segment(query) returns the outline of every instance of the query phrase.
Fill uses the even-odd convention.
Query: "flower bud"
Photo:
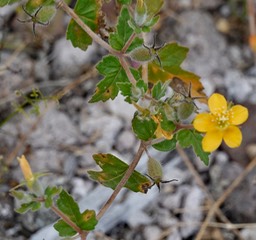
[[[185,120],[189,118],[195,110],[195,105],[191,102],[183,101],[185,102],[183,102],[178,106],[177,111],[178,118],[181,120]]]
[[[141,47],[138,47],[132,50],[129,54],[129,56],[130,56],[132,60],[140,62],[148,62],[153,60],[154,59],[154,55],[151,53],[150,49],[145,48],[144,46],[139,46]]]

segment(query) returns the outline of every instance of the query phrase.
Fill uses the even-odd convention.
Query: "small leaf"
[[[121,4],[130,4],[131,2],[131,0],[119,0],[117,1]]]
[[[97,222],[95,211],[93,210],[85,210],[82,214],[82,220],[83,220],[79,225],[80,228],[84,230],[89,231],[94,229],[98,221]]]
[[[98,27],[98,23],[99,5],[99,1],[95,0],[78,0],[76,3],[74,10],[77,15],[79,16],[82,21],[94,31],[96,31]],[[88,46],[92,43],[92,40],[90,36],[72,19],[71,19],[70,23],[69,23],[67,31],[66,38],[71,41],[74,47],[78,47],[83,50],[86,50]]]
[[[168,81],[167,84],[162,84],[162,82],[160,81],[156,83],[152,89],[152,97],[156,99],[157,100],[158,100],[162,97],[165,96],[166,91],[168,86]]]
[[[99,182],[105,186],[110,188],[115,189],[117,185],[123,177],[129,166],[125,163],[116,157],[110,154],[96,154],[92,156],[96,162],[102,169],[103,170],[99,172],[97,171],[88,171],[89,177],[94,180]],[[148,178],[136,171],[135,170],[125,185],[125,187],[135,192],[139,192],[146,193],[148,188],[151,184]]]
[[[163,140],[162,142],[152,145],[152,147],[153,147],[159,151],[167,152],[170,151],[174,150],[176,147],[176,145],[177,141],[175,136],[176,136],[175,134],[171,140]]]
[[[70,226],[65,222],[63,220],[59,220],[58,222],[54,224],[54,226],[55,230],[59,232],[59,236],[62,237],[69,237],[73,236],[78,233]]]
[[[32,201],[28,203],[23,203],[20,208],[14,210],[17,212],[21,214],[22,214],[28,211],[29,210],[36,211],[40,209],[41,205],[41,203],[39,202]]]
[[[129,83],[129,81],[125,72],[120,64],[118,59],[114,56],[108,55],[103,58],[101,62],[98,63],[97,68],[100,73],[106,77],[98,83],[94,94],[89,102],[91,103],[101,101],[105,102],[109,99],[114,99],[117,95],[119,91],[117,84],[122,83]]]
[[[138,115],[136,112],[132,121],[132,127],[134,132],[139,139],[146,141],[152,138],[153,138],[156,128],[157,130],[157,125],[153,119],[149,118],[145,118]]]
[[[116,28],[116,32],[112,33],[109,38],[109,42],[112,47],[117,50],[121,50],[125,45],[131,36],[134,30],[130,27],[129,22],[131,18],[128,10],[126,7],[123,7],[120,14],[118,21],[118,23]],[[142,39],[137,38],[133,41],[128,49],[128,51],[130,51],[138,46],[142,45],[143,41]]]
[[[181,147],[186,148],[192,146],[194,151],[199,158],[207,165],[209,164],[209,154],[211,153],[205,152],[203,151],[202,146],[202,139],[203,139],[202,135],[194,130],[182,129],[184,130],[180,130],[177,134],[177,140],[178,140]]]
[[[52,206],[53,201],[53,197],[58,194],[62,191],[62,188],[60,187],[55,187],[57,186],[52,187],[48,186],[45,190],[44,196],[45,200],[45,207],[48,208]]]

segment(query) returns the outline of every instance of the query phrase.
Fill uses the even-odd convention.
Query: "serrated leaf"
[[[64,190],[62,190],[57,201],[56,202],[57,206],[59,209],[61,211],[75,224],[80,228],[84,230],[90,230],[94,229],[94,228],[97,223],[97,222],[94,210],[90,210],[90,216],[85,217],[84,214],[81,214],[79,208],[78,204],[74,201],[73,197]],[[62,227],[64,224],[64,229],[65,227],[66,231],[71,232],[69,228],[66,228],[65,224],[61,223],[59,223]]]
[[[78,204],[74,201],[73,197],[64,190],[62,190],[56,203],[60,211],[61,211],[70,218],[71,221],[78,225],[80,221],[81,217],[81,216]]]
[[[156,83],[152,89],[152,97],[156,99],[157,100],[158,100],[162,97],[165,96],[166,91],[167,87],[166,85],[163,85],[160,81]]]
[[[146,141],[152,138],[153,138],[155,132],[157,128],[157,125],[153,119],[149,118],[145,118],[138,115],[136,112],[132,121],[132,127],[134,132],[139,139]]]
[[[175,136],[172,136],[174,137],[170,140],[163,140],[162,142],[152,145],[152,147],[153,147],[159,151],[161,151],[165,152],[174,150],[176,147],[176,145],[177,141]]]
[[[54,224],[54,226],[55,230],[59,232],[59,236],[62,237],[69,237],[73,236],[78,233],[70,226],[65,222],[63,220],[59,220],[58,222]]]
[[[14,210],[17,212],[21,214],[22,214],[28,211],[28,210],[37,211],[39,208],[40,210],[41,204],[42,203],[33,201],[28,203],[23,203],[20,207],[20,208]]]
[[[117,85],[117,84],[122,83],[128,83],[129,81],[126,74],[124,70],[120,64],[118,59],[113,56],[109,55],[105,57],[104,57],[101,62],[98,63],[97,68],[100,73],[106,77],[98,83],[94,94],[89,102],[91,103],[101,101],[105,102],[109,99],[113,99],[117,96],[119,89]]]
[[[102,169],[102,171],[88,171],[89,177],[94,180],[99,182],[105,186],[110,188],[115,189],[117,185],[123,177],[129,166],[118,158],[113,155],[109,154],[96,154],[92,156],[96,162]],[[135,192],[139,192],[146,193],[148,188],[151,184],[148,178],[145,176],[136,171],[135,170],[125,185],[125,187]]]
[[[95,0],[78,0],[76,3],[74,10],[75,12],[84,23],[92,29],[90,30],[96,31],[98,27],[98,23],[99,5],[99,1]],[[66,36],[69,41],[70,39],[74,47],[78,47],[83,50],[86,50],[88,46],[92,43],[92,40],[90,36],[72,19],[71,19],[70,23],[69,23]]]
[[[177,140],[178,140],[181,147],[186,148],[192,146],[194,151],[199,158],[206,164],[204,165],[208,165],[209,161],[209,154],[211,153],[205,152],[203,151],[202,146],[202,139],[203,139],[202,135],[194,130],[184,129],[182,130],[180,130],[177,134]]]
[[[121,11],[120,15],[118,19],[118,23],[116,28],[116,32],[112,33],[109,38],[109,42],[112,47],[117,50],[121,50],[125,45],[131,36],[134,31],[130,25],[129,24],[131,18],[128,9],[125,7],[123,7]],[[135,48],[142,45],[143,41],[143,40],[139,38],[135,38],[128,49],[128,51],[130,51]]]

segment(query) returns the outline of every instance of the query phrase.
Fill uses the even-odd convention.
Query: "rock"
[[[184,211],[181,216],[181,221],[188,224],[185,227],[181,228],[181,235],[183,238],[187,238],[192,235],[197,231],[198,227],[199,226],[191,225],[188,223],[195,222],[199,222],[202,220],[203,214],[201,208],[203,202],[205,198],[205,196],[203,192],[197,185],[190,187],[190,190],[184,202]]]
[[[171,210],[175,212],[176,209],[180,209],[182,206],[182,202],[183,200],[190,190],[190,187],[186,185],[182,185],[177,188],[176,192],[172,193],[173,194],[164,195],[160,201],[164,208],[167,209]]]
[[[39,124],[36,130],[32,133],[30,138],[28,142],[34,148],[40,148],[44,147],[47,148],[50,146],[53,148],[57,148],[59,145],[64,146],[73,144],[81,139],[81,135],[79,134],[78,130],[75,125],[73,125],[71,120],[68,115],[55,109],[49,109],[45,114],[42,120]],[[21,125],[25,124],[23,121]]]
[[[187,58],[183,65],[185,69],[187,69],[194,72],[202,77],[209,77],[213,72],[223,73],[230,67],[230,63],[225,53],[227,48],[227,44],[223,36],[218,33],[216,29],[215,24],[212,18],[208,13],[201,11],[186,11],[181,13],[178,19],[178,24],[175,25],[175,29],[176,33],[182,44],[183,44],[190,48],[190,50]]]
[[[116,142],[116,147],[119,152],[128,151],[134,150],[134,148],[136,145],[136,139],[134,134],[131,129],[130,130],[126,130],[122,132],[118,135],[117,144]]]
[[[143,236],[144,234],[145,239],[150,240],[158,240],[160,238],[162,231],[158,226],[154,225],[149,225],[145,227],[143,231]]]
[[[241,233],[240,231],[242,237],[243,237],[244,240],[255,240],[256,238],[256,231],[255,227],[254,229],[248,229],[250,228],[246,229],[246,228],[242,230],[241,229]]]
[[[93,117],[86,119],[81,122],[80,123],[80,128],[83,133],[87,136],[89,137],[97,133],[98,139],[95,144],[98,150],[99,151],[103,152],[107,152],[111,150],[113,145],[115,144],[117,135],[121,129],[123,125],[122,121],[118,118],[118,117],[105,114],[105,115],[99,118],[95,118]]]
[[[89,193],[93,186],[93,182],[91,181],[86,181],[80,178],[74,177],[71,181],[72,189],[71,187],[72,191],[71,193],[73,197],[74,196],[75,199],[80,199],[85,196]]]
[[[167,240],[182,240],[182,237],[180,235],[179,228],[173,226],[177,224],[178,224],[178,220],[176,218],[172,218],[171,220],[172,222],[172,226],[174,227],[170,227],[170,233],[168,237],[167,236]]]
[[[232,98],[236,100],[238,102],[243,102],[251,98],[250,97],[250,96],[253,92],[253,88],[251,84],[250,85],[250,80],[246,77],[240,72],[236,70],[227,70],[225,74],[224,79],[225,86],[227,90],[228,95],[227,93],[228,98]]]
[[[59,78],[64,76],[67,77],[73,77],[78,76],[82,72],[86,65],[88,67],[94,60],[95,62],[95,56],[97,56],[96,51],[96,47],[94,44],[88,47],[89,48],[85,51],[84,51],[78,48],[73,47],[70,41],[69,41],[64,37],[55,42],[52,59],[53,57],[53,67],[54,71],[53,73],[55,78]]]
[[[118,95],[115,99],[111,101],[111,100],[106,102],[106,106],[109,111],[113,114],[120,117],[124,120],[126,121],[126,123],[130,125],[134,114],[136,109],[135,108],[134,106],[124,101],[124,97],[122,95]]]

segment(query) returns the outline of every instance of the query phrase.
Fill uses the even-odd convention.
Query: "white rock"
[[[198,226],[191,225],[188,223],[195,222],[199,222],[201,221],[203,216],[201,208],[202,203],[205,197],[203,191],[197,186],[192,186],[194,187],[190,187],[190,191],[187,196],[184,203],[184,213],[183,213],[181,218],[182,222],[187,223],[186,227],[181,228],[181,234],[183,238],[187,238],[192,235],[197,231],[198,227]]]
[[[241,230],[241,236],[242,236],[244,240],[255,240],[256,238],[256,229],[254,228],[255,229],[251,228],[253,229],[248,229],[244,228],[246,229]]]
[[[110,151],[115,143],[117,134],[121,129],[123,125],[122,121],[118,117],[109,115],[105,115],[99,118],[95,118],[93,117],[83,121],[84,122],[80,122],[80,128],[83,133],[88,136],[95,134],[97,135],[99,140],[96,141],[96,146],[99,151],[104,151],[102,152]]]
[[[78,130],[72,123],[71,119],[65,114],[55,109],[51,109],[47,111],[35,132],[32,133],[29,142],[32,146],[36,148],[43,147],[50,147],[55,148],[59,145],[68,145],[73,144],[78,141],[81,135],[79,134]]]
[[[116,147],[117,145],[117,150],[121,152],[127,150],[134,149],[134,148],[136,144],[136,140],[135,136],[132,131],[133,130],[126,130],[122,132],[118,137]]]
[[[144,230],[144,233],[145,239],[150,240],[158,240],[160,237],[162,231],[158,226],[154,225],[148,225],[150,226],[146,226]]]
[[[118,95],[114,100],[110,100],[106,102],[106,105],[110,112],[117,116],[118,116],[125,120],[130,125],[131,125],[131,121],[133,117],[135,110],[136,110],[134,106],[124,101],[124,97],[122,95]]]
[[[53,57],[53,65],[55,77],[66,76],[71,76],[69,77],[77,76],[80,74],[83,68],[86,64],[89,65],[92,61],[94,56],[95,58],[96,54],[96,48],[94,44],[89,46],[87,50],[85,51],[82,50],[78,48],[74,48],[70,41],[67,41],[65,37],[63,37],[56,42],[54,46],[53,54],[52,59]]]

